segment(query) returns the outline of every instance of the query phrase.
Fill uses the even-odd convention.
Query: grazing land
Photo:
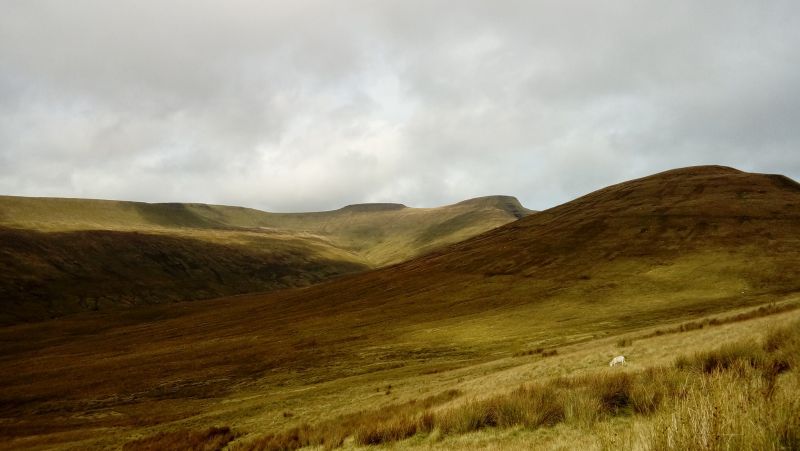
[[[211,298],[226,295],[305,286],[335,277],[395,263],[489,230],[530,213],[512,197],[496,196],[474,199],[439,208],[409,208],[396,204],[353,205],[331,212],[288,214],[269,213],[245,208],[197,204],[161,204],[75,199],[32,198],[0,196],[0,325],[44,319],[82,311],[94,311],[126,306]]]
[[[396,265],[345,276],[308,287],[177,304],[146,306],[124,311],[89,312],[48,321],[0,328],[0,435],[6,448],[93,448],[156,449],[189,442],[197,449],[293,449],[305,446],[358,448],[380,446],[427,449],[602,448],[681,449],[797,449],[800,333],[800,185],[782,176],[744,173],[731,168],[708,166],[670,171],[612,186]],[[607,362],[616,355],[626,355],[626,366],[610,368]]]

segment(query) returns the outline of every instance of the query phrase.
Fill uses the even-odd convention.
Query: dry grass
[[[552,391],[548,387],[540,386],[523,386],[507,395],[502,395],[482,400],[471,401],[457,407],[432,414],[432,426],[439,429],[443,434],[461,434],[491,427],[508,428],[518,426],[533,428],[544,426],[551,426],[562,421],[565,417],[564,406]]]
[[[670,404],[657,416],[647,434],[650,450],[665,450],[704,449],[711,450],[747,449],[760,450],[798,449],[800,445],[800,400],[797,396],[797,386],[782,390],[780,395],[773,397],[766,396],[766,382],[747,365],[732,371],[726,370],[703,375],[689,381],[682,397],[670,400]]]
[[[375,445],[400,441],[419,434],[435,433],[436,440],[492,429],[520,428],[530,431],[562,424],[570,428],[587,429],[611,446],[620,439],[602,433],[610,419],[619,418],[642,421],[645,426],[637,428],[635,437],[627,437],[623,442],[654,450],[671,449],[797,449],[800,444],[800,384],[800,374],[797,369],[800,352],[800,322],[771,331],[762,342],[748,341],[729,343],[712,350],[679,357],[672,366],[654,367],[634,372],[625,372],[612,369],[578,377],[556,378],[545,383],[524,385],[511,392],[482,399],[472,399],[450,407],[432,408],[432,402],[414,403],[361,414],[355,422],[344,417],[334,421],[340,426],[334,440],[303,441],[300,436],[314,430],[327,431],[328,426],[289,430],[278,443],[273,436],[266,436],[263,449],[292,449],[303,444],[340,447],[351,434],[358,445]]]
[[[434,406],[448,402],[462,395],[460,391],[451,389],[439,394],[419,400],[413,400],[400,404],[391,404],[378,409],[363,411],[337,417],[313,425],[302,424],[277,433],[268,434],[256,440],[238,446],[236,450],[249,451],[271,451],[292,450],[308,446],[321,446],[327,449],[341,446],[347,437],[354,436],[356,443],[363,445],[376,445],[381,443],[398,441],[412,436],[420,432],[430,432],[433,424],[431,415],[426,411]]]
[[[768,335],[763,344],[750,342],[724,346],[713,352],[697,354],[689,358],[678,359],[676,367],[695,372],[696,376],[687,380],[683,396],[672,399],[669,406],[661,412],[654,422],[648,435],[651,449],[698,449],[721,450],[726,449],[793,450],[800,449],[800,377],[797,367],[800,353],[800,323],[795,323],[791,327],[774,331]]]

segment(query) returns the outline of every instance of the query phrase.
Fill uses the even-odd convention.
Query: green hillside
[[[514,198],[498,196],[476,199],[445,207],[420,209],[393,204],[373,204],[355,205],[328,212],[288,214],[269,213],[247,208],[199,204],[155,204],[116,201],[0,196],[0,298],[2,305],[0,324],[42,319],[80,311],[196,299],[309,285],[333,277],[394,263],[497,227],[528,213]]]

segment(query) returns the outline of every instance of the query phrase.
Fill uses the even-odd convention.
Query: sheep
[[[612,367],[618,365],[624,365],[625,363],[625,357],[621,355],[615,357],[610,361],[609,366]]]

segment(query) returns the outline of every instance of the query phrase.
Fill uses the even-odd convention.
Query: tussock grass
[[[764,396],[765,381],[751,367],[745,374],[739,374],[735,371],[720,371],[691,380],[683,397],[671,400],[670,406],[658,415],[649,432],[649,448],[656,450],[693,449],[723,450],[728,449],[798,449],[800,445],[800,403],[795,394],[783,393],[774,399]]]
[[[800,374],[796,371],[797,357],[800,352],[800,323],[795,323],[788,327],[771,331],[761,344],[751,341],[723,345],[715,350],[678,358],[672,371],[684,378],[674,391],[664,398],[664,405],[657,410],[653,420],[641,438],[646,449],[661,450],[694,449],[721,450],[735,449],[792,450],[800,449],[800,386]]]
[[[508,427],[521,426],[532,428],[543,426],[552,426],[564,420],[565,416],[564,404],[549,387],[540,386],[521,387],[509,394],[482,400],[468,402],[460,406],[435,414],[433,418],[434,426],[438,428],[445,434],[456,434],[474,431],[489,427]]]
[[[677,394],[682,378],[680,372],[671,368],[656,367],[636,373],[621,372],[611,370],[575,378],[563,378],[552,381],[550,385],[555,390],[561,390],[567,412],[567,422],[590,425],[597,421],[619,416],[642,415],[650,415],[659,409],[665,399]]]
[[[287,451],[309,446],[320,446],[326,449],[340,447],[348,437],[354,436],[356,443],[363,445],[376,445],[381,443],[398,441],[412,436],[419,432],[431,432],[434,423],[428,409],[454,399],[462,395],[461,391],[452,389],[420,400],[413,400],[400,404],[392,404],[379,409],[357,412],[312,425],[305,423],[277,433],[268,434],[252,442],[239,445],[236,449],[242,451]]]
[[[740,343],[726,344],[717,349],[712,351],[699,353],[689,356],[681,356],[675,361],[675,366],[680,369],[699,371],[706,373],[711,373],[723,370],[736,369],[743,371],[746,367],[757,368],[762,368],[765,364],[765,354],[756,342],[741,342]]]
[[[430,432],[433,426],[433,422],[430,413],[424,413],[420,415],[415,415],[409,414],[396,416],[385,420],[373,423],[363,423],[359,425],[355,432],[354,437],[356,443],[362,445],[377,445],[383,443],[398,441],[408,438],[419,432]]]
[[[400,441],[421,433],[447,437],[491,429],[521,428],[527,430],[550,427],[563,423],[571,427],[596,431],[602,440],[620,440],[602,432],[609,419],[616,418],[640,419],[641,424],[627,441],[652,450],[683,449],[800,449],[800,374],[795,370],[800,349],[800,322],[787,327],[769,332],[762,342],[746,341],[725,344],[714,350],[678,357],[672,366],[653,367],[636,372],[607,369],[583,376],[555,378],[542,383],[524,385],[508,393],[481,399],[472,399],[446,408],[434,408],[440,401],[453,399],[461,393],[449,392],[418,402],[413,402],[337,419],[335,433],[325,425],[293,429],[279,441],[272,437],[263,442],[264,447],[251,449],[294,449],[307,443],[338,448],[350,435],[357,445],[376,445]],[[318,432],[335,439],[304,440],[300,437]]]
[[[236,434],[228,427],[212,427],[204,430],[183,430],[167,432],[162,432],[152,436],[126,443],[122,449],[125,451],[147,451],[170,450],[203,451],[214,451],[222,449],[230,442],[236,438]]]
[[[632,396],[631,394],[634,381],[632,376],[627,373],[613,373],[609,374],[600,374],[586,379],[587,389],[590,396],[595,396],[599,401],[598,405],[601,413],[609,415],[618,415],[630,412],[632,401]]]

